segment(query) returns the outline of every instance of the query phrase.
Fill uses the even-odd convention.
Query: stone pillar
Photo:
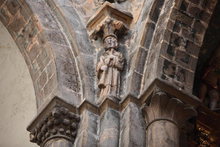
[[[58,98],[54,98],[38,115],[34,121],[32,122],[28,128],[28,131],[30,131],[30,141],[37,144],[42,147],[72,147],[76,137],[77,133],[78,124],[80,120],[75,107],[66,103],[60,99]]]
[[[188,120],[196,116],[197,114],[195,110],[191,107],[190,106],[185,104],[181,101],[179,99],[170,97],[166,94],[162,92],[156,92],[151,98],[149,103],[144,108],[145,119],[147,124],[147,140],[146,142],[147,146],[152,147],[179,147],[180,145],[180,129],[188,129],[193,127],[194,126],[189,124]]]
[[[120,114],[116,110],[109,108],[107,108],[105,112],[104,111],[101,117],[100,124],[100,132],[99,147],[117,147],[119,146],[119,142],[120,126]]]

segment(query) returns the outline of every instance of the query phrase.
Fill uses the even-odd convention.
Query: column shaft
[[[147,129],[147,146],[150,147],[178,147],[179,145],[179,130],[177,126],[173,123],[169,121],[163,120],[159,120],[161,121],[156,121],[149,125],[149,127]]]

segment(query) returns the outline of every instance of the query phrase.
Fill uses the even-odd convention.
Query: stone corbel
[[[50,102],[36,118],[28,127],[27,129],[30,133],[30,141],[39,145],[43,147],[49,145],[44,145],[49,141],[53,143],[53,139],[57,140],[56,141],[60,139],[64,139],[68,144],[74,143],[77,133],[78,124],[80,120],[80,119],[77,113],[77,109],[71,105],[68,104],[60,99],[56,97]]]

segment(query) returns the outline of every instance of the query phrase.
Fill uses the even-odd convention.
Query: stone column
[[[54,98],[43,110],[30,125],[27,130],[30,131],[30,141],[37,144],[42,147],[72,147],[76,137],[77,133],[78,124],[80,120],[78,115],[76,113],[76,108],[66,103],[60,99],[58,98]]]
[[[180,145],[180,129],[189,129],[193,127],[188,121],[187,123],[188,120],[196,116],[197,114],[195,110],[191,107],[190,106],[185,104],[181,101],[179,99],[170,97],[166,94],[162,92],[157,92],[151,97],[150,102],[147,107],[146,105],[144,108],[145,119],[147,123],[147,140],[146,142],[147,146],[152,147],[179,147]]]

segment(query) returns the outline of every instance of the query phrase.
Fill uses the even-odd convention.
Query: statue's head
[[[105,36],[103,40],[105,49],[107,50],[112,48],[117,49],[118,47],[118,41],[117,36],[113,34],[108,34],[110,35]]]

